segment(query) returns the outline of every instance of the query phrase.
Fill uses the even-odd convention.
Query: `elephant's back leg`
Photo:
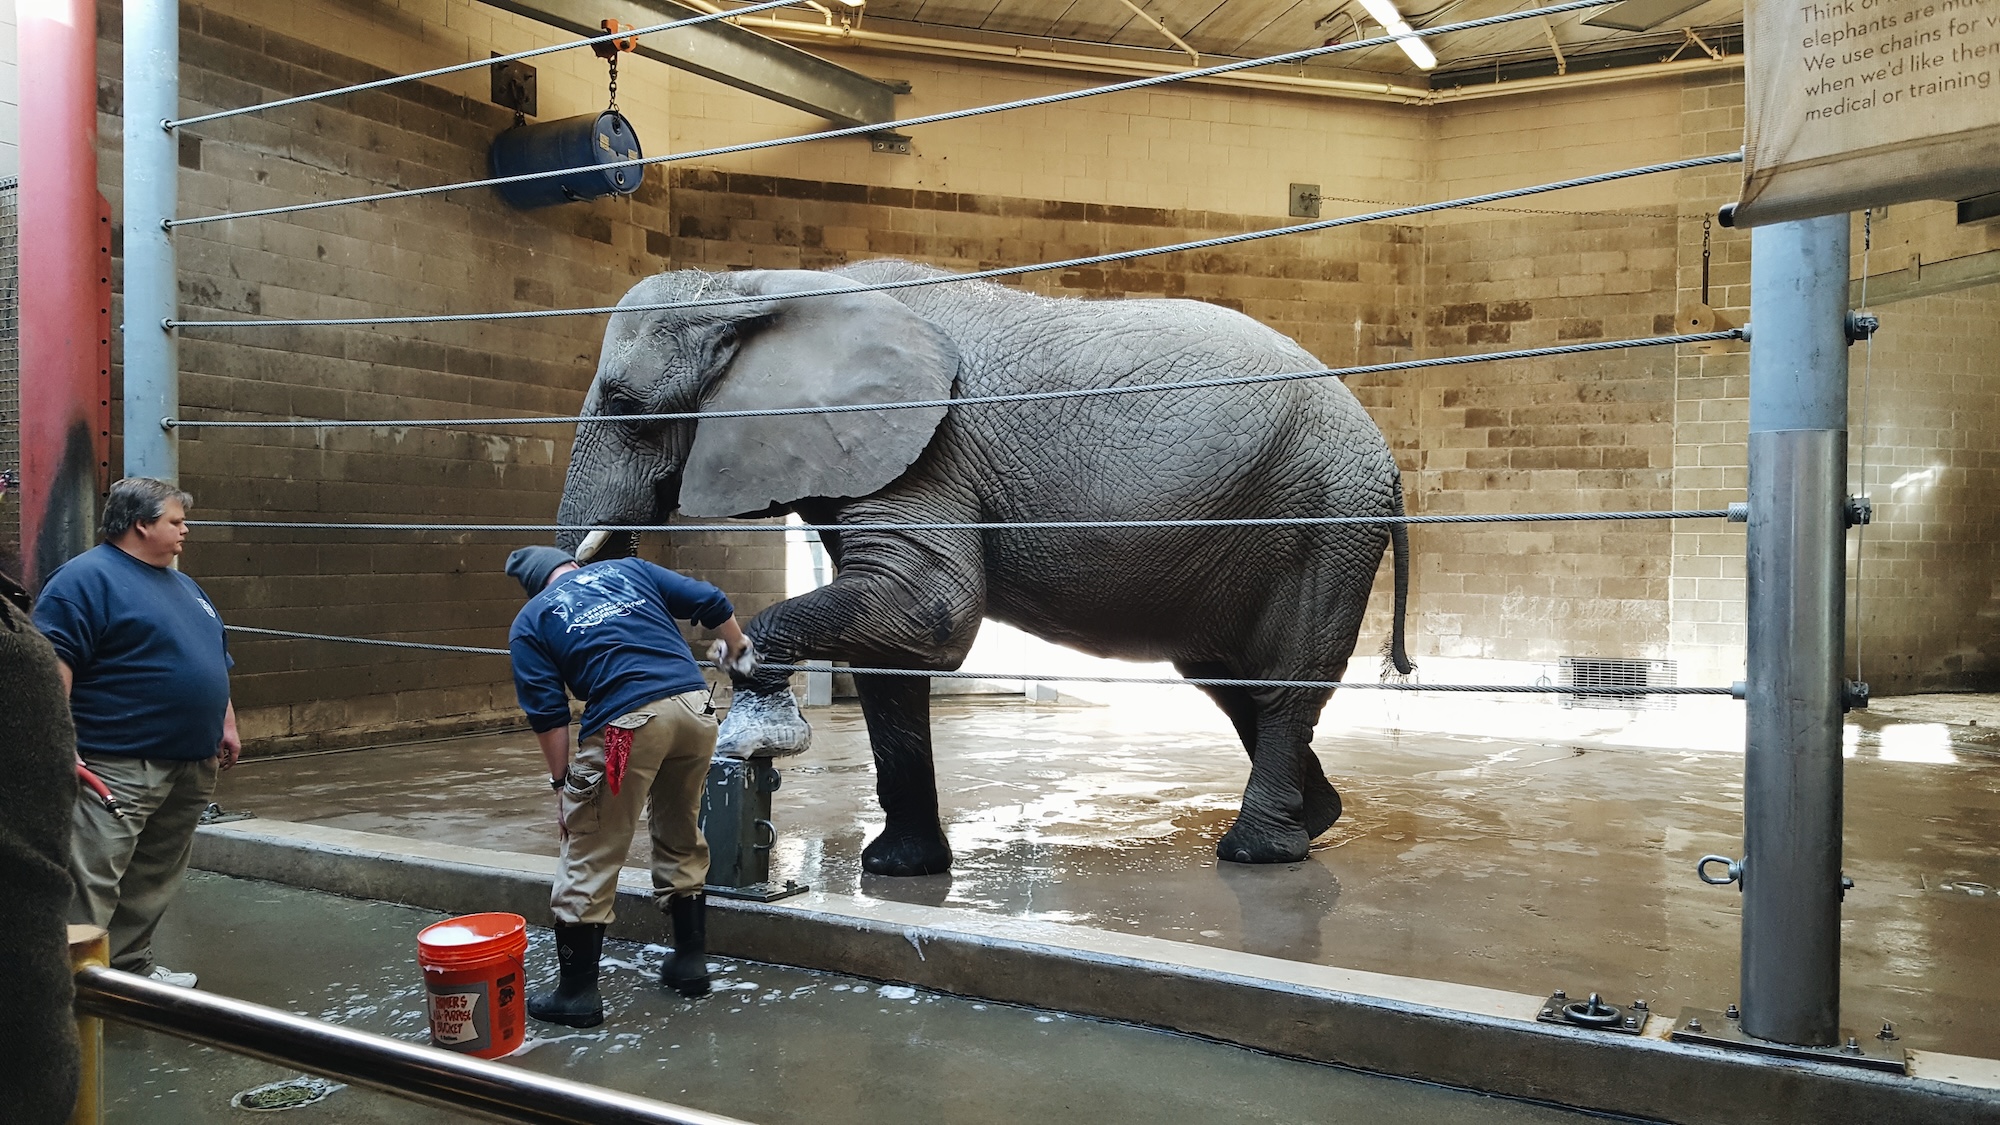
[[[1302,532],[1288,566],[1274,569],[1238,650],[1223,659],[1196,664],[1208,675],[1263,680],[1340,681],[1350,663],[1388,534],[1377,527],[1338,526]],[[1332,688],[1267,687],[1235,689],[1224,708],[1241,735],[1248,719],[1252,767],[1237,822],[1218,845],[1219,858],[1236,862],[1289,862],[1305,856],[1310,840],[1329,830],[1342,814],[1343,802],[1311,745],[1314,729]]]

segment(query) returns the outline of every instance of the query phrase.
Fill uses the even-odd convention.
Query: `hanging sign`
[[[1749,0],[1746,15],[1746,134],[1744,191],[1729,221],[1744,226],[1831,214],[1917,199],[1963,199],[2000,190],[2000,0]]]

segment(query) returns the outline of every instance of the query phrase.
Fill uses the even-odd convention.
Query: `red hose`
[[[100,800],[106,810],[117,819],[125,819],[126,815],[121,803],[115,797],[109,787],[79,760],[76,764],[77,775],[81,783],[92,791]]]

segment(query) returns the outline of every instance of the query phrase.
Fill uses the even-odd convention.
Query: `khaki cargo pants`
[[[112,968],[144,975],[153,969],[152,939],[158,923],[180,890],[200,815],[209,803],[217,783],[219,760],[215,757],[196,761],[158,760],[85,753],[82,759],[122,804],[126,818],[112,817],[92,791],[82,786],[73,811],[71,873],[75,892],[69,918],[72,922],[108,929]]]
[[[664,911],[668,896],[701,890],[709,867],[709,850],[699,826],[699,812],[708,769],[717,738],[717,720],[704,712],[709,694],[704,690],[662,698],[611,720],[607,727],[632,731],[630,755],[618,794],[611,791],[602,732],[580,742],[571,755],[568,781],[560,792],[560,808],[565,828],[550,910],[559,924],[606,923],[613,919],[618,877],[642,811],[650,797],[649,823],[655,900]]]

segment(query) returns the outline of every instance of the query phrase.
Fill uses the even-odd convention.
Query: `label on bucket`
[[[439,1045],[462,1051],[478,1051],[491,1046],[491,1013],[486,1003],[487,985],[482,982],[463,985],[431,985],[428,990],[430,1027],[433,1040]]]

